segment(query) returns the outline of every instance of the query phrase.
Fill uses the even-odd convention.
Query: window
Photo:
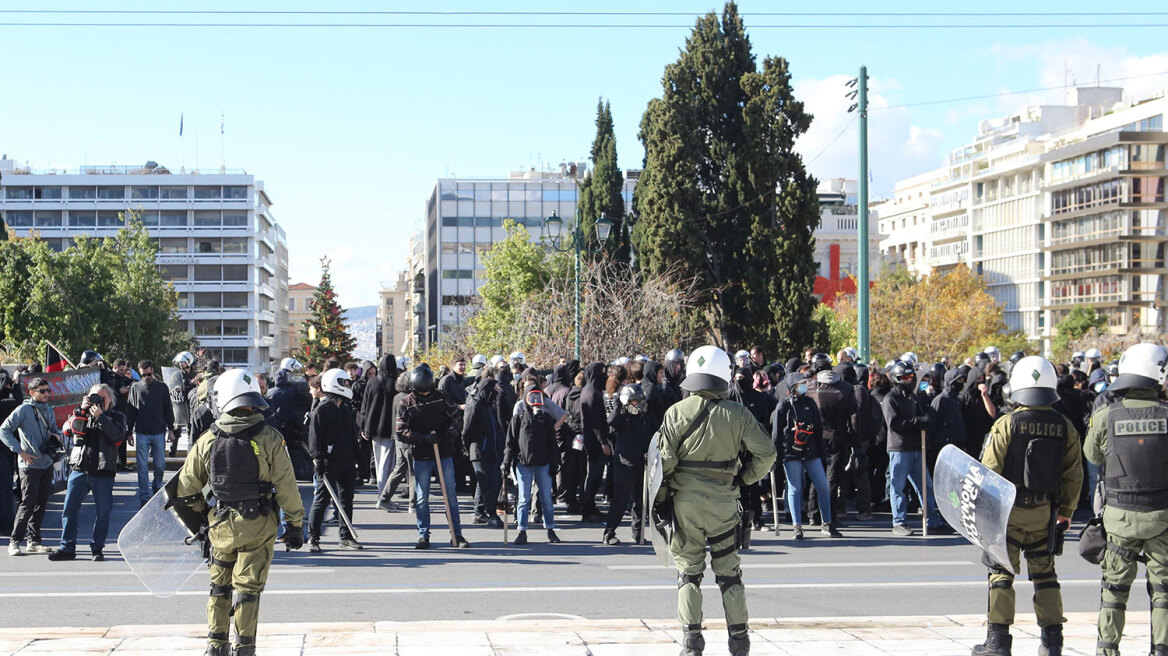
[[[97,187],[69,187],[69,193],[68,195],[70,199],[97,199]]]
[[[296,311],[296,298],[291,296],[288,300],[288,310],[292,312]]]
[[[443,279],[473,279],[473,270],[469,269],[443,269],[442,274]]]
[[[221,211],[194,211],[194,227],[198,228],[203,227],[220,227],[222,219]]]
[[[233,211],[226,211],[222,213],[222,222],[224,227],[247,227],[248,224],[246,212]]]
[[[184,281],[189,280],[188,269],[187,265],[165,265],[158,265],[160,275],[164,281]]]
[[[230,237],[222,239],[222,253],[243,254],[247,254],[247,238],[233,238]]]
[[[187,198],[187,187],[183,186],[165,186],[159,188],[158,195],[160,199],[174,200],[185,199]]]
[[[193,294],[194,300],[194,308],[199,309],[209,309],[222,307],[222,295],[217,292],[198,292]]]
[[[458,246],[456,242],[442,242],[441,251],[444,254],[457,254],[457,247]]]
[[[96,226],[96,212],[92,211],[69,210],[69,227],[92,227]]]
[[[97,223],[98,227],[121,227],[125,225],[123,216],[120,212],[114,211],[99,211],[97,214]]]
[[[7,187],[5,191],[5,196],[7,199],[20,200],[31,200],[33,197],[33,187]]]
[[[246,364],[248,360],[248,349],[232,348],[223,349],[223,356],[220,362],[234,364]]]
[[[187,227],[187,212],[183,210],[170,210],[160,212],[160,227]]]
[[[222,335],[222,325],[220,321],[216,320],[195,320],[195,334],[198,336],[218,336]]]
[[[162,238],[157,240],[160,253],[171,254],[182,253],[186,253],[188,249],[187,239],[183,238]]]
[[[125,199],[125,187],[121,186],[103,186],[97,188],[97,198],[111,200],[115,199]]]
[[[222,307],[227,308],[248,309],[248,294],[244,292],[225,292],[223,295],[223,303]]]
[[[222,196],[224,199],[237,200],[247,200],[247,186],[224,186],[222,189]]]
[[[217,238],[212,239],[200,239],[196,240],[196,252],[202,254],[222,253],[222,240]]]
[[[140,200],[148,200],[157,199],[159,196],[159,191],[158,187],[136,186],[131,187],[131,199]]]
[[[29,211],[10,211],[5,213],[3,218],[8,225],[14,227],[33,227],[33,212]],[[59,213],[58,218],[59,221]]]
[[[143,225],[147,227],[157,227],[159,224],[159,212],[140,212],[139,218]]]
[[[220,199],[222,195],[220,186],[196,186],[194,189],[194,199],[199,200]]]
[[[197,265],[194,267],[195,271],[194,280],[202,282],[212,281],[216,282],[222,280],[222,267],[217,265]]]
[[[223,336],[248,336],[248,322],[245,320],[225,320],[223,323]]]
[[[222,280],[227,281],[242,281],[246,282],[248,279],[248,269],[246,265],[224,265],[222,268]]]

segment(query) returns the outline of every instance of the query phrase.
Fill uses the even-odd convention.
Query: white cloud
[[[943,159],[939,148],[942,136],[938,131],[913,125],[906,109],[884,109],[892,104],[886,94],[890,90],[900,89],[902,85],[895,79],[871,78],[869,82],[869,97],[868,162],[872,177],[873,197],[889,192],[896,181],[938,167]],[[794,81],[796,96],[815,117],[807,133],[796,142],[796,150],[801,153],[811,173],[820,179],[844,177],[850,179],[859,178],[858,130],[855,120],[857,114],[846,111],[854,101],[846,96],[849,76],[837,75],[826,78]]]

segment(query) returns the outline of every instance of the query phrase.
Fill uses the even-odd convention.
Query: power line
[[[917,102],[883,107],[870,107],[874,111],[880,111],[959,102],[963,102],[1026,94],[1060,90],[1068,87],[1061,85],[1048,87],[983,95]],[[1168,71],[1161,72],[1135,75],[1098,80],[1099,83],[1105,83],[1168,75]]]
[[[115,15],[211,15],[326,16],[330,15],[347,16],[604,16],[663,17],[704,15],[700,12],[582,11],[496,11],[464,10],[441,11],[429,10],[203,10],[99,9],[95,10],[79,9],[0,9],[0,14]],[[1001,17],[1032,17],[1165,16],[1168,12],[1072,12],[739,12],[738,16],[799,17],[978,17],[984,18]]]
[[[233,28],[370,29],[570,29],[693,29],[693,24],[654,24],[650,23],[624,24],[597,23],[591,24],[551,23],[345,23],[251,22],[247,23],[231,22],[84,22],[12,21],[0,23],[0,27],[109,28]],[[1150,29],[1168,28],[1168,23],[1099,23],[939,24],[863,24],[810,23],[806,24],[772,24],[748,26],[750,30],[771,29],[824,29],[836,31],[847,30],[898,30],[953,29],[958,30],[979,29]]]
[[[807,162],[806,167],[809,167],[824,154],[842,137],[845,132],[847,132],[856,121],[856,117],[854,115],[851,121],[845,125],[845,127],[813,158]]]

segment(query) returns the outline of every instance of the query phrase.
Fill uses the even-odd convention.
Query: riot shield
[[[205,565],[200,541],[188,541],[192,534],[175,513],[166,509],[168,491],[164,488],[154,495],[129,521],[122,530],[117,541],[123,557],[133,572],[153,595],[162,598],[170,597],[177,593],[187,580]]]
[[[1015,485],[986,467],[954,445],[947,445],[939,452],[934,471],[934,488],[938,507],[944,519],[967,539],[1000,565],[1012,571],[1007,551],[1007,526],[1016,495]]]
[[[663,483],[663,472],[659,442],[661,438],[658,432],[651,440],[646,456],[647,467],[645,480],[648,487],[649,513],[650,524],[648,528],[651,541],[654,551],[668,566],[674,565],[669,547],[673,531],[672,518],[664,519],[657,515],[655,499]]]
[[[186,426],[189,422],[189,409],[182,371],[175,367],[162,367],[162,377],[170,392],[174,416],[174,422],[176,426]]]

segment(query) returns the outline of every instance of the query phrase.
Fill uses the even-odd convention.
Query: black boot
[[[983,644],[974,646],[971,652],[972,656],[1011,656],[1012,637],[1009,633],[1009,626],[1005,624],[991,624],[987,627],[987,638]]]
[[[230,656],[231,649],[229,644],[223,644],[219,645],[208,645],[205,656]]]
[[[1168,656],[1168,645],[1153,645],[1153,651],[1151,652],[1151,656]]]
[[[748,656],[750,651],[750,641],[747,633],[737,637],[733,635],[729,637],[729,651],[732,656]]]
[[[683,648],[679,656],[702,656],[705,646],[705,642],[700,625],[695,625],[696,628],[683,627]]]
[[[1055,624],[1041,628],[1040,643],[1038,652],[1039,656],[1061,656],[1063,644],[1063,628],[1061,624]]]
[[[234,648],[232,652],[232,656],[256,656],[256,647],[253,645],[246,646],[239,646]]]

